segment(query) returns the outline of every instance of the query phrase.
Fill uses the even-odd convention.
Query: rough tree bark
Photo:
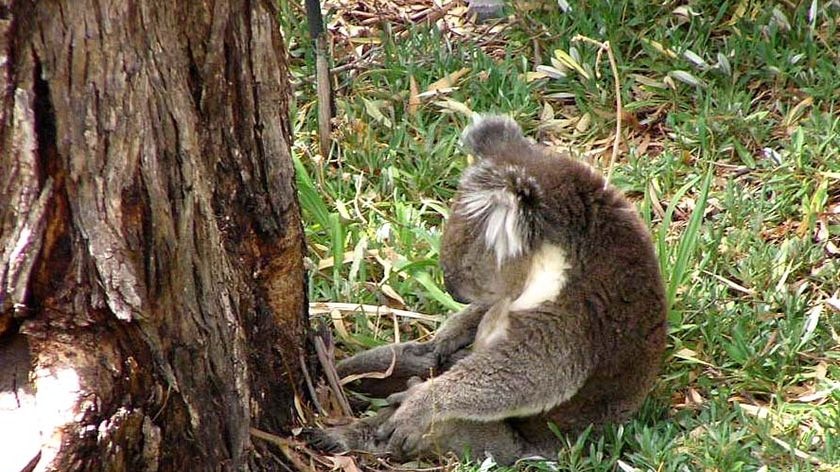
[[[280,466],[266,449],[249,439],[249,427],[280,431],[291,418],[306,334],[302,236],[290,157],[287,63],[272,1],[244,0],[169,1],[165,0],[0,0],[0,470],[166,471],[171,470],[271,470]]]

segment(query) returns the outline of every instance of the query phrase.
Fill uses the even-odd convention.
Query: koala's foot
[[[358,451],[372,453],[384,453],[388,444],[376,438],[376,428],[360,421],[356,421],[348,425],[333,427],[325,429],[307,428],[302,432],[303,440],[313,448],[330,453],[340,453],[352,451]]]
[[[350,446],[352,439],[347,437],[341,429],[342,427],[338,427],[330,428],[325,430],[316,428],[309,427],[303,429],[301,433],[301,439],[308,445],[318,450],[330,453],[337,453],[346,452],[352,450]]]

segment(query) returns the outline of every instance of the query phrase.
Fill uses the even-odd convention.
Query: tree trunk
[[[160,0],[0,0],[0,470],[166,471],[171,470],[271,470],[280,466],[260,444],[250,442],[249,427],[280,430],[292,419],[294,396],[300,392],[300,367],[306,340],[303,244],[290,155],[287,63],[272,1],[229,0],[176,2]]]

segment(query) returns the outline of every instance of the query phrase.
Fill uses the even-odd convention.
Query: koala
[[[446,287],[455,299],[470,305],[449,318],[429,343],[412,342],[365,351],[338,364],[339,375],[386,370],[394,363],[393,375],[385,379],[367,379],[354,386],[360,391],[389,397],[390,408],[346,426],[308,432],[311,444],[327,450],[363,450],[406,459],[469,451],[475,457],[490,455],[499,463],[511,463],[522,457],[555,455],[560,441],[549,425],[571,435],[588,427],[623,422],[636,412],[655,381],[666,340],[666,307],[663,283],[649,233],[633,205],[590,166],[529,141],[514,120],[500,116],[480,117],[462,133],[462,145],[477,158],[461,178],[442,237],[440,256]]]

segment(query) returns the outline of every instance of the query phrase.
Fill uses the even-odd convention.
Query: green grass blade
[[[419,271],[413,273],[415,280],[423,286],[427,291],[429,296],[439,303],[454,311],[462,310],[464,305],[457,302],[446,292],[437,286],[428,272]]]
[[[294,164],[299,196],[301,204],[303,210],[311,215],[312,219],[320,225],[323,230],[327,230],[330,226],[331,213],[324,201],[305,167],[297,157],[293,157]]]
[[[698,242],[713,177],[713,168],[710,167],[705,176],[698,197],[687,226],[680,237],[676,250],[676,256],[670,270],[669,281],[666,290],[669,312],[673,309],[677,291],[680,286],[685,283],[698,248]],[[669,212],[675,207],[672,202]]]

